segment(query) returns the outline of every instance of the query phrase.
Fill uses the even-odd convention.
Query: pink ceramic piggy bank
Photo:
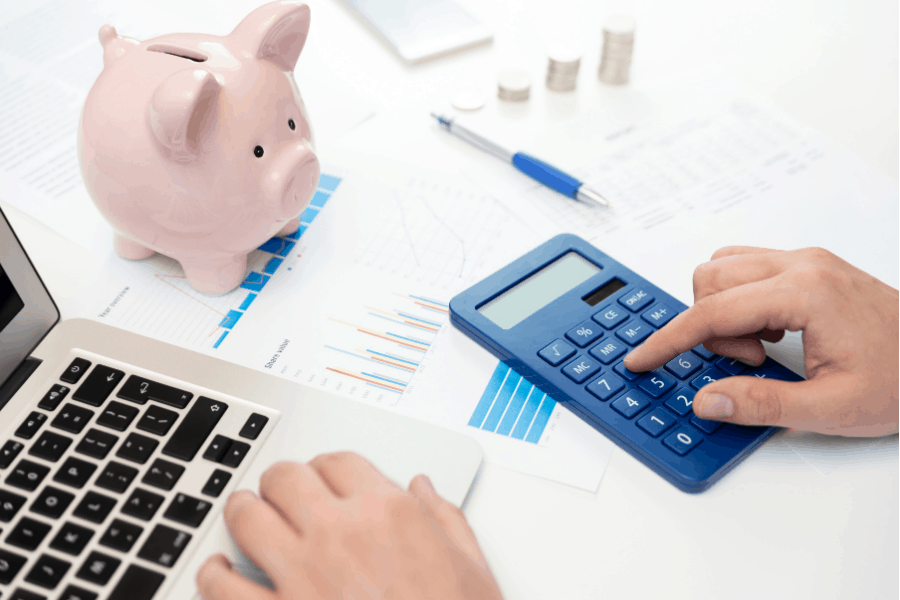
[[[320,167],[313,149],[307,114],[292,74],[309,30],[310,14],[307,5],[273,1],[252,12],[227,36],[172,34],[142,42],[118,35],[112,26],[102,26],[99,36],[104,49],[104,68],[87,97],[80,128],[80,159],[84,182],[99,209],[115,230],[115,248],[122,257],[139,260],[158,252],[178,260],[193,288],[212,295],[229,291],[243,281],[248,253],[274,235],[293,233],[299,226],[299,217],[316,189]]]

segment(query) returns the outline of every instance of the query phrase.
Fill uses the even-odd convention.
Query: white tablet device
[[[388,42],[406,62],[415,63],[463,48],[491,41],[492,35],[491,30],[453,0],[340,0],[358,14]]]

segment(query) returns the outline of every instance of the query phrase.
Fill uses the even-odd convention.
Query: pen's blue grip
[[[513,165],[522,172],[543,184],[567,196],[575,198],[578,190],[583,183],[550,165],[532,156],[522,153],[516,153],[512,159]]]

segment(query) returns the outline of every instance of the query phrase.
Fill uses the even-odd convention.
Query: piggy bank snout
[[[305,142],[284,150],[269,167],[266,177],[265,192],[267,203],[275,212],[278,220],[286,220],[296,217],[305,207],[311,198],[317,186],[320,172],[319,162],[315,154]]]

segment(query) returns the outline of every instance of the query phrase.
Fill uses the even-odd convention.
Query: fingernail
[[[728,397],[721,394],[712,393],[703,396],[700,403],[695,402],[696,411],[701,418],[714,419],[718,419],[730,417],[734,414],[734,406],[732,400]]]

